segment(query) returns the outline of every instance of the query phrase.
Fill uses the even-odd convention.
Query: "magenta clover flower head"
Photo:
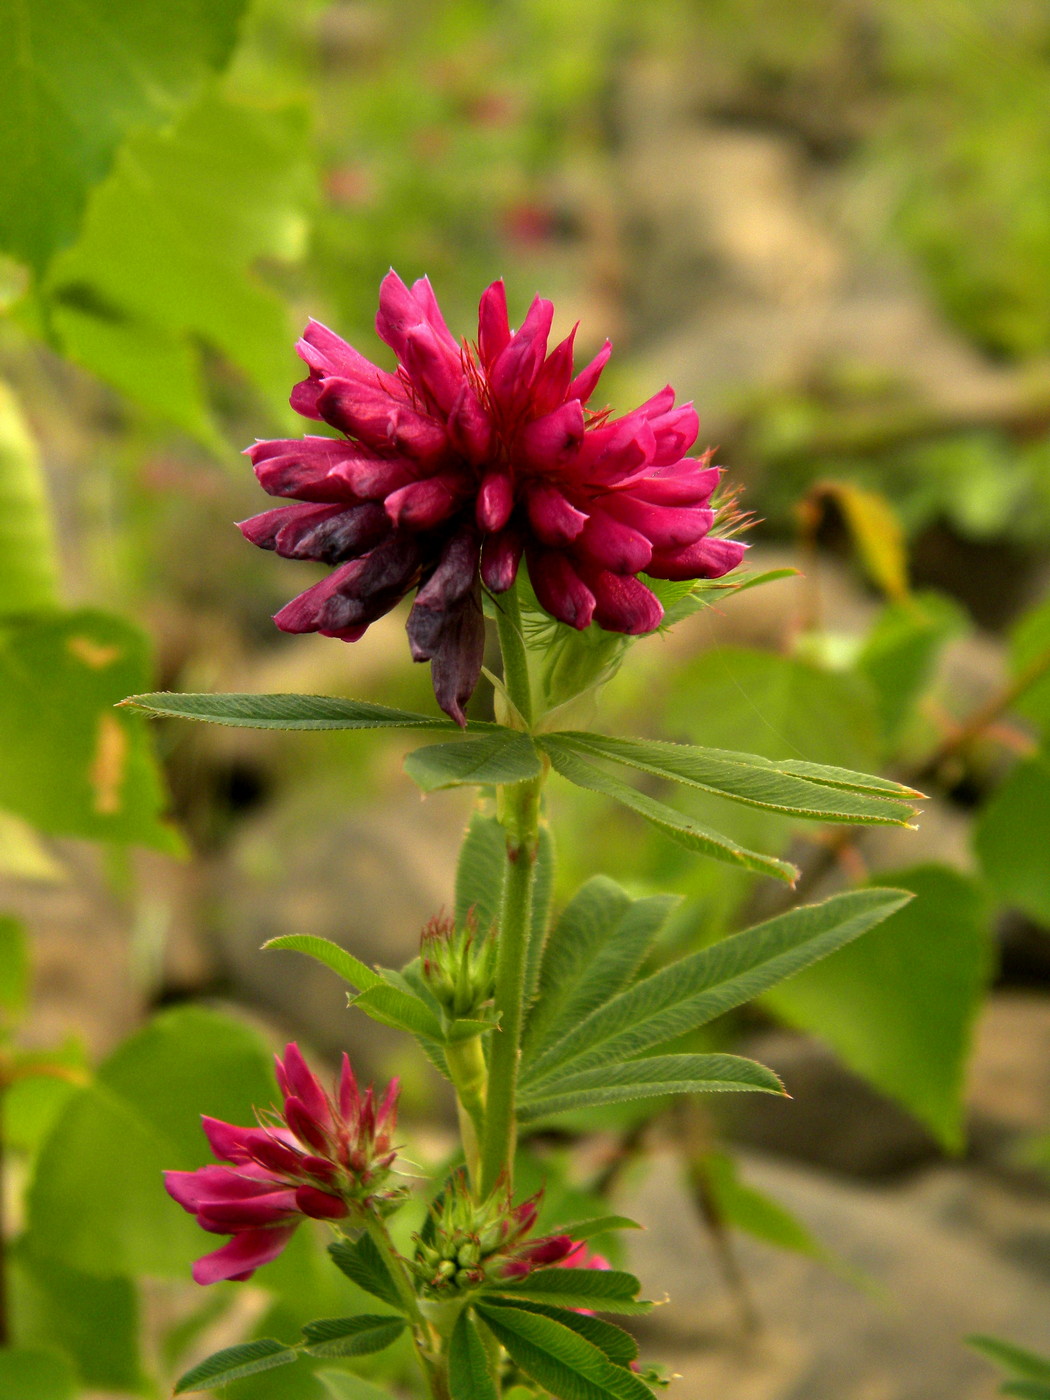
[[[214,1155],[227,1165],[209,1165],[193,1171],[166,1171],[165,1184],[169,1194],[209,1232],[232,1236],[228,1243],[194,1263],[193,1276],[199,1284],[246,1279],[260,1266],[276,1258],[305,1217],[334,1221],[369,1210],[388,1211],[404,1192],[388,1183],[396,1152],[390,1141],[396,1125],[397,1079],[393,1080],[378,1106],[371,1087],[361,1094],[345,1053],[333,1095],[327,1094],[293,1042],[276,1061],[276,1075],[283,1097],[283,1110],[262,1116],[259,1127],[239,1127],[205,1116],[201,1121]]]
[[[606,630],[634,635],[653,631],[661,621],[662,605],[637,575],[670,580],[717,578],[739,565],[745,545],[712,533],[718,515],[710,500],[722,473],[707,453],[688,458],[700,424],[691,404],[677,406],[669,386],[620,419],[588,407],[611,351],[609,343],[577,374],[573,357],[574,332],[548,352],[554,305],[537,296],[518,331],[511,331],[503,282],[494,282],[481,297],[477,342],[461,344],[451,335],[426,277],[407,287],[393,271],[382,282],[376,331],[397,356],[396,372],[381,370],[322,324],[311,320],[296,349],[311,371],[291,395],[292,406],[305,417],[324,421],[341,435],[258,442],[246,451],[266,492],[297,501],[240,523],[246,538],[285,557],[334,564],[333,572],[277,612],[278,628],[354,641],[414,588],[416,592],[407,627],[413,660],[430,662],[437,703],[460,724],[481,670],[484,634],[480,586],[497,595],[512,585],[524,554],[535,595],[548,614],[578,630],[594,622]]]

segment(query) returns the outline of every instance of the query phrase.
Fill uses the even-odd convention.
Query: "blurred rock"
[[[976,1028],[975,1045],[969,1071],[967,1097],[978,1132],[1004,1141],[1024,1134],[1050,1131],[1050,996],[1033,992],[1003,991],[991,995],[982,1009]]]
[[[992,1400],[1000,1381],[992,1367],[962,1344],[970,1332],[991,1332],[1045,1352],[1050,1346],[1050,1287],[1045,1276],[1007,1263],[975,1235],[946,1223],[941,1212],[911,1188],[888,1190],[834,1181],[807,1169],[746,1157],[742,1165],[745,1179],[795,1213],[843,1266],[837,1269],[738,1237],[737,1255],[764,1327],[755,1340],[744,1340],[695,1211],[682,1188],[677,1158],[667,1153],[654,1159],[644,1180],[615,1204],[649,1228],[631,1239],[631,1264],[652,1296],[670,1295],[670,1302],[636,1325],[645,1353],[668,1363],[681,1377],[672,1393],[682,1396],[730,1396],[735,1400],[972,1400]]]

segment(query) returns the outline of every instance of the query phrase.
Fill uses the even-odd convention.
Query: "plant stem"
[[[516,1139],[516,1094],[524,1004],[524,995],[543,776],[524,782],[499,787],[499,815],[505,831],[507,861],[498,946],[495,1003],[500,1022],[492,1037],[480,1186],[482,1196],[491,1192],[503,1174],[511,1187]],[[517,591],[513,587],[499,599],[498,626],[503,658],[504,682],[511,703],[527,726],[533,721],[532,695]]]
[[[393,1280],[412,1325],[413,1341],[417,1358],[426,1378],[430,1400],[449,1400],[446,1362],[433,1351],[434,1336],[431,1328],[423,1314],[411,1279],[382,1219],[370,1211],[364,1218],[364,1227],[378,1250]]]
[[[480,1143],[484,1128],[487,1092],[488,1070],[481,1036],[475,1036],[468,1040],[446,1046],[446,1058],[456,1093],[458,1118],[468,1171],[476,1191],[480,1188]]]

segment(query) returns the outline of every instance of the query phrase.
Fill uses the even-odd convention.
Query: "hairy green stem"
[[[475,1036],[468,1040],[446,1046],[445,1052],[449,1070],[456,1093],[459,1122],[468,1172],[476,1190],[480,1188],[480,1144],[484,1129],[487,1092],[488,1070],[481,1036]]]
[[[499,787],[499,817],[505,831],[507,860],[498,947],[495,998],[500,1027],[492,1034],[480,1184],[481,1195],[491,1192],[502,1175],[511,1186],[516,1139],[516,1096],[540,808],[543,777]],[[526,725],[533,724],[532,694],[516,587],[499,598],[498,624],[503,660],[504,682],[511,705]]]
[[[385,1224],[377,1214],[370,1212],[364,1216],[364,1226],[380,1254],[393,1280],[411,1323],[415,1352],[426,1379],[430,1400],[450,1400],[446,1359],[435,1353],[433,1330],[424,1316],[410,1276],[404,1262],[395,1247]]]

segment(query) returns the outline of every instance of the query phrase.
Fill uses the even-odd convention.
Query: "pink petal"
[[[653,552],[651,543],[643,534],[602,511],[596,510],[587,521],[576,543],[576,551],[601,568],[624,574],[636,574],[648,566]]]
[[[427,459],[442,451],[447,446],[447,432],[445,426],[408,405],[378,390],[365,394],[359,387],[344,379],[333,378],[326,380],[317,404],[325,420],[339,429],[356,437],[367,446],[377,450],[401,453],[416,459]]]
[[[476,507],[476,518],[479,528],[487,532],[495,532],[503,529],[509,520],[514,504],[513,490],[508,473],[501,471],[491,471],[483,478],[477,494]]]
[[[528,463],[537,468],[549,468],[577,447],[584,437],[584,417],[582,405],[578,400],[571,400],[545,416],[535,419],[526,425],[520,436],[521,452]]]
[[[580,577],[565,554],[552,550],[536,551],[529,553],[529,576],[541,606],[554,617],[570,626],[581,630],[589,625],[594,614],[595,596]]]
[[[491,366],[510,340],[510,330],[504,281],[498,280],[489,286],[481,297],[479,307],[479,334],[478,345],[480,357],[484,366]]]
[[[542,482],[530,487],[525,501],[530,522],[538,538],[545,544],[556,546],[567,544],[576,539],[583,529],[588,517],[585,513],[575,508],[557,488]]]
[[[601,499],[602,510],[644,535],[655,549],[680,548],[694,543],[708,533],[714,523],[715,512],[708,508],[696,508],[657,506],[635,499],[632,487],[629,491],[609,494]]]
[[[341,1062],[338,1092],[339,1114],[344,1121],[350,1120],[356,1113],[359,1103],[359,1093],[356,1079],[348,1055],[343,1051]]]
[[[240,1232],[224,1246],[196,1261],[193,1267],[193,1278],[198,1284],[207,1285],[225,1280],[242,1280],[248,1278],[260,1266],[273,1260],[282,1251],[294,1232],[296,1224],[260,1229],[251,1229]]]
[[[345,1217],[350,1212],[347,1204],[340,1198],[310,1186],[301,1186],[294,1192],[299,1211],[313,1218],[325,1220],[333,1220]]]
[[[578,326],[578,322],[567,337],[548,355],[537,376],[532,395],[532,410],[537,416],[547,414],[573,395],[568,394],[573,368],[573,345]]]
[[[554,314],[553,303],[537,296],[533,302],[520,329],[515,333],[490,367],[488,377],[490,390],[494,398],[503,406],[509,408],[525,401],[546,354],[547,341]]]
[[[502,593],[514,583],[520,561],[523,546],[520,534],[516,530],[506,529],[486,538],[483,545],[481,565],[481,575],[484,586],[494,593]]]
[[[412,292],[428,323],[435,331],[458,355],[460,350],[459,344],[450,332],[442,314],[428,277],[424,276],[415,281],[412,286]]]
[[[708,537],[680,550],[656,550],[648,571],[653,577],[681,581],[700,578],[715,579],[723,576],[739,565],[747,548],[746,544],[735,540]]]
[[[449,416],[448,423],[449,438],[454,448],[473,465],[481,465],[491,452],[493,431],[491,422],[478,400],[474,390],[469,383],[463,383]]]
[[[398,528],[412,530],[429,530],[454,513],[460,502],[459,481],[457,477],[447,475],[432,477],[406,485],[388,496],[385,505],[388,518]]]
[[[611,355],[612,347],[610,340],[606,340],[596,356],[570,383],[567,393],[567,397],[579,399],[582,403],[586,403],[596,387],[602,372]]]
[[[587,580],[594,593],[595,601],[594,618],[602,628],[631,635],[641,635],[655,630],[663,618],[663,608],[653,593],[636,578],[602,570],[595,574],[588,573]]]
[[[329,1127],[333,1122],[328,1098],[318,1079],[309,1068],[296,1042],[289,1042],[285,1048],[283,1062],[275,1057],[279,1081],[285,1094],[298,1098],[308,1113],[321,1124]]]

